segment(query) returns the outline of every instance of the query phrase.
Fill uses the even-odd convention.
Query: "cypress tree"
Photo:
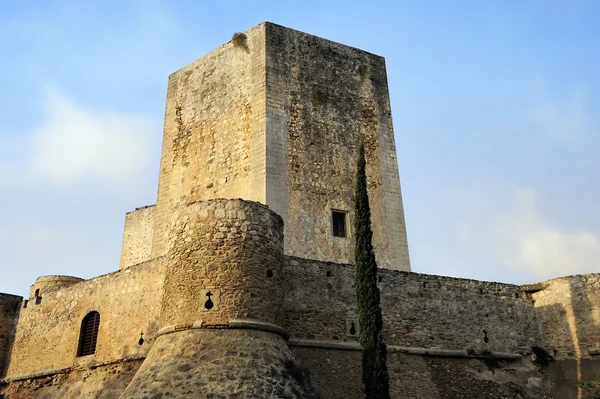
[[[389,379],[386,362],[386,347],[382,335],[382,316],[380,306],[380,294],[377,284],[377,266],[372,244],[372,234],[370,218],[370,209],[367,190],[366,165],[363,143],[361,139],[359,150],[355,196],[355,283],[360,330],[359,341],[362,348],[362,367],[365,398],[370,399],[389,399]]]

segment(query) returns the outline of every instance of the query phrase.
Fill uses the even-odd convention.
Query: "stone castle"
[[[362,398],[361,354],[357,339],[359,332],[353,286],[353,188],[359,137],[364,137],[375,252],[380,269],[378,274],[392,398],[580,398],[576,380],[598,380],[600,347],[600,275],[579,275],[523,286],[411,273],[384,58],[372,54],[270,23],[262,23],[169,76],[157,203],[126,214],[120,269],[88,280],[67,276],[41,276],[32,284],[29,299],[0,293],[0,398]]]

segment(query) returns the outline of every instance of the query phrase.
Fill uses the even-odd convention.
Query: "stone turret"
[[[283,302],[282,270],[283,256],[283,223],[282,218],[260,203],[238,200],[218,199],[183,205],[174,212],[168,235],[169,245],[165,260],[166,266],[160,329],[157,334],[157,339],[147,358],[122,397],[127,398],[150,397],[167,391],[176,397],[184,397],[198,391],[223,397],[276,397],[299,398],[311,397],[310,388],[292,376],[297,376],[292,355],[286,343],[287,335],[281,327]]]
[[[282,294],[283,224],[282,218],[260,203],[237,200],[218,200],[204,201],[182,206],[173,216],[173,221],[169,236],[169,249],[165,260],[167,264],[161,321],[164,327],[173,326],[177,328],[201,321],[206,325],[217,326],[227,324],[232,320],[251,320],[277,325],[281,324]]]
[[[43,295],[47,293],[58,291],[64,288],[71,286],[80,282],[85,280],[84,279],[72,276],[56,275],[39,276],[35,282],[30,289],[30,300],[35,298],[39,298]]]

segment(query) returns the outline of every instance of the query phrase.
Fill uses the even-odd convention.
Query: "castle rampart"
[[[516,285],[487,282],[381,269],[378,271],[385,340],[388,345],[459,351],[486,351],[520,354],[530,351],[531,345],[540,344],[540,335],[532,300]],[[284,265],[285,285],[285,327],[289,332],[292,339],[326,340],[355,342],[358,335],[354,288],[354,269],[352,265],[319,262],[290,257]],[[350,332],[353,322],[355,327],[354,335]]]
[[[11,360],[6,377],[10,379],[25,375],[64,369],[79,364],[91,365],[146,354],[152,343],[151,338],[157,329],[164,276],[162,261],[156,260],[120,271],[82,281],[55,291],[42,292],[41,301],[30,300],[26,307],[21,307],[12,350]],[[100,319],[96,354],[89,356],[77,357],[78,345],[82,320],[91,311],[99,311]],[[143,331],[146,342],[139,346],[139,339]]]
[[[29,301],[36,301],[41,302],[43,296],[49,293],[54,292],[78,283],[85,280],[77,277],[60,275],[49,275],[38,277],[35,282],[30,288],[30,294]]]

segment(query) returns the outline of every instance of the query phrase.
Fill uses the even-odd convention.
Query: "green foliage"
[[[319,88],[315,87],[314,87],[311,94],[311,100],[312,104],[316,107],[316,106],[323,105],[325,102],[325,97],[324,95]]]
[[[386,347],[382,335],[382,316],[380,306],[380,294],[377,284],[377,266],[372,244],[372,235],[367,188],[366,167],[364,145],[361,140],[359,151],[355,197],[355,284],[360,326],[360,334],[359,339],[362,349],[362,366],[365,395],[366,399],[384,399],[389,398],[389,379],[386,362]]]
[[[236,47],[241,48],[247,52],[249,51],[247,43],[247,37],[244,33],[238,32],[237,32],[233,34],[232,39],[233,45]]]
[[[584,396],[582,397],[585,399],[600,399],[600,381],[578,381],[578,387],[582,388]]]
[[[358,73],[362,81],[363,80],[364,80],[366,76],[368,71],[368,67],[366,65],[362,64],[358,67]]]

